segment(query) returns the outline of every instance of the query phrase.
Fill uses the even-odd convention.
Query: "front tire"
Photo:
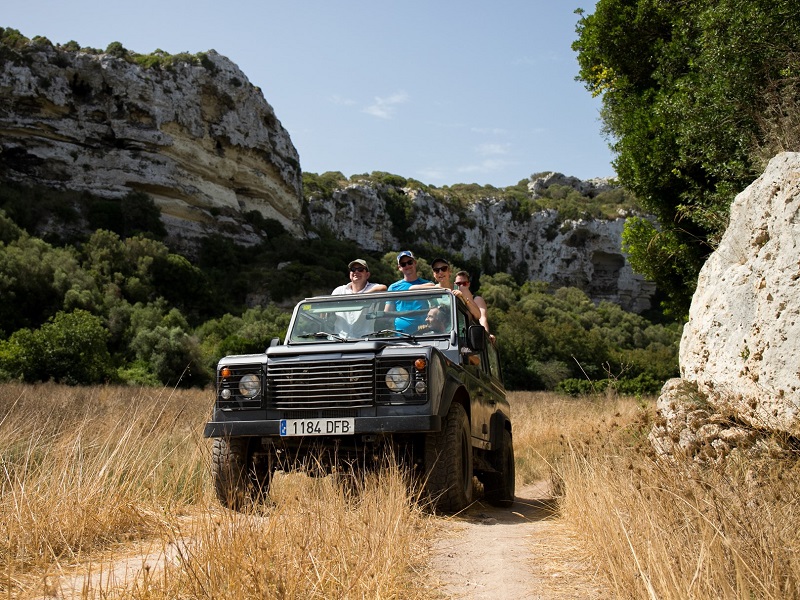
[[[503,507],[509,507],[513,504],[515,497],[515,463],[513,447],[513,440],[511,434],[508,430],[504,430],[501,444],[495,453],[494,461],[497,472],[491,474],[485,486],[485,495],[488,502],[494,506]]]
[[[469,420],[462,405],[453,402],[445,419],[441,432],[427,434],[425,442],[425,488],[436,509],[446,512],[458,512],[469,505],[473,498],[473,458]]]
[[[234,510],[241,510],[253,497],[255,489],[248,472],[250,459],[249,454],[249,438],[214,438],[211,469],[214,488],[217,498],[224,507]]]

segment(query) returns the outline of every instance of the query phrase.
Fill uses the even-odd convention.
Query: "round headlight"
[[[391,391],[399,393],[404,391],[408,387],[410,380],[409,372],[404,367],[392,367],[387,372],[385,378],[385,382],[387,386]]]
[[[246,374],[239,380],[239,391],[241,395],[247,398],[251,398],[255,396],[259,393],[261,387],[259,377],[255,374]]]

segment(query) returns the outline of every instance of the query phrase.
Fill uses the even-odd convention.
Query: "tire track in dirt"
[[[566,525],[556,519],[554,502],[547,483],[543,481],[524,487],[517,492],[517,499],[511,508],[497,508],[479,501],[460,514],[443,520],[441,537],[434,544],[431,564],[439,589],[452,599],[489,600],[535,599],[540,600],[595,599],[608,597],[594,576],[594,570]]]

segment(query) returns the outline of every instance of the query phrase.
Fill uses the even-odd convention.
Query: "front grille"
[[[340,409],[306,410],[289,410],[285,411],[281,414],[281,418],[288,419],[302,419],[325,418],[334,418],[339,419],[344,418],[359,417],[359,409],[341,408]]]
[[[267,407],[282,410],[304,410],[334,408],[355,408],[372,406],[374,402],[374,365],[372,359],[361,359],[345,360],[340,358],[334,361],[314,361],[299,363],[291,363],[271,362],[267,370]]]

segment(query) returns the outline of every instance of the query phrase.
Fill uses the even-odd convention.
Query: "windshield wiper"
[[[330,339],[334,339],[342,342],[347,341],[347,338],[342,337],[337,334],[323,331],[318,331],[318,332],[299,335],[300,336],[296,336],[300,338]]]
[[[398,330],[390,329],[384,329],[371,333],[365,334],[361,337],[368,338],[374,336],[378,337],[383,336],[389,334],[394,334],[411,340],[416,341],[416,337],[410,334]]]

